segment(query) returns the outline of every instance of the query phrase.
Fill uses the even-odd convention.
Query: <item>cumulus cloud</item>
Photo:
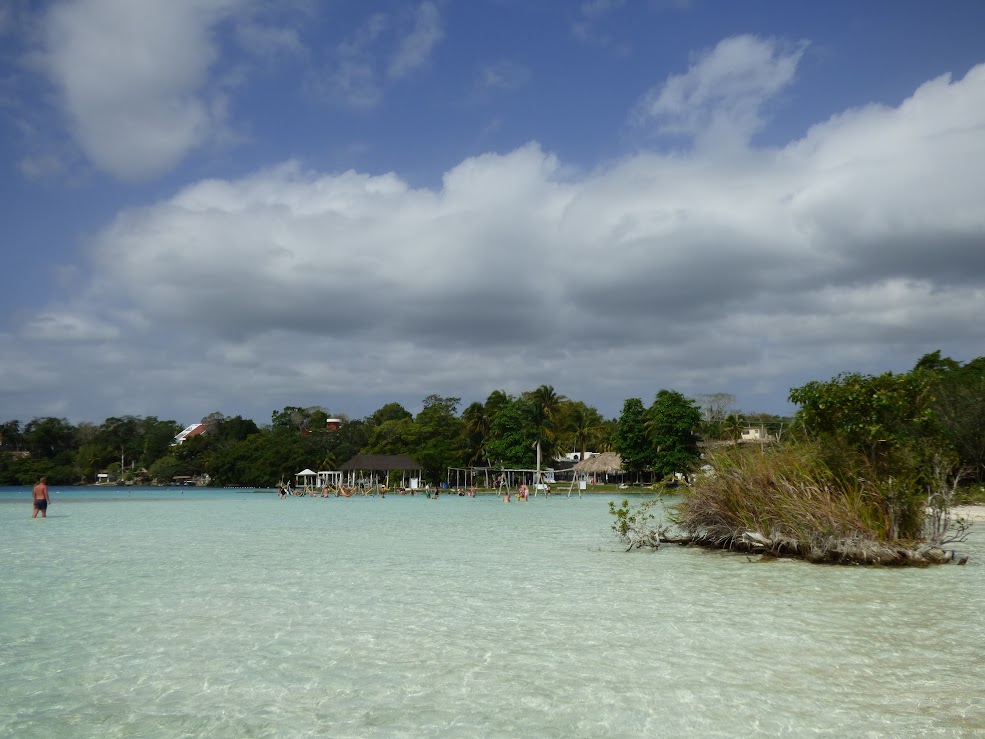
[[[121,179],[138,180],[161,174],[175,165],[189,151],[203,144],[224,123],[205,93],[208,71],[218,53],[211,34],[215,25],[242,6],[244,0],[176,0],[166,3],[135,3],[124,0],[83,0],[53,5],[45,19],[44,67],[60,94],[77,142],[95,166]]]
[[[789,44],[773,39],[763,39],[748,35],[725,38],[713,49],[700,55],[686,73],[669,76],[663,84],[647,92],[637,105],[635,116],[638,123],[654,125],[660,133],[731,140],[745,144],[763,125],[762,106],[792,82],[798,64],[806,48],[806,43]]]
[[[898,107],[854,110],[814,127],[804,138],[776,151],[747,150],[743,161],[640,153],[600,172],[571,180],[561,162],[534,143],[505,154],[470,157],[446,173],[439,189],[413,188],[394,174],[318,173],[291,162],[238,180],[209,180],[187,187],[164,202],[122,213],[96,240],[96,268],[115,282],[148,325],[200,342],[196,352],[209,358],[196,378],[229,392],[225,377],[253,386],[317,388],[324,392],[416,393],[498,387],[507,378],[522,389],[548,379],[569,393],[588,397],[612,387],[671,385],[692,393],[739,384],[785,393],[791,374],[829,376],[878,345],[913,358],[940,339],[940,325],[956,340],[970,341],[981,332],[969,307],[985,298],[985,215],[977,203],[985,178],[985,67],[975,67],[963,80],[933,79]]]
[[[141,367],[138,388],[114,383],[103,407],[177,393],[195,379],[186,406],[242,412],[298,403],[319,403],[351,413],[369,412],[388,400],[414,401],[433,391],[478,400],[494,388],[521,391],[545,382],[616,414],[623,399],[670,386],[689,394],[722,389],[737,393],[749,410],[776,408],[790,386],[848,369],[907,368],[924,351],[958,345],[980,353],[980,320],[971,308],[985,300],[985,215],[978,195],[985,190],[985,64],[956,79],[930,80],[899,106],[853,109],[818,125],[784,148],[746,148],[733,155],[640,153],[589,174],[573,176],[564,163],[534,142],[507,153],[475,155],[447,171],[439,188],[414,188],[395,174],[321,173],[293,161],[235,180],[208,180],[189,185],[162,202],[123,212],[93,240],[94,272],[119,287],[112,292],[90,291],[73,310],[33,321],[34,329],[82,336],[115,312],[132,317],[117,327],[121,337],[96,353],[91,342],[74,342],[76,376],[106,372],[107,346],[115,347],[121,367]],[[707,85],[685,84],[681,99],[735,105],[710,72]],[[786,83],[777,71],[738,96],[757,100]]]

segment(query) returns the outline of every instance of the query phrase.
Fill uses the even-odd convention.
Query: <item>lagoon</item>
[[[973,736],[985,731],[981,679],[985,666],[985,532],[976,529],[962,549],[972,556],[968,565],[918,569],[824,567],[793,561],[755,562],[745,556],[676,547],[626,554],[610,530],[609,496],[535,498],[507,505],[495,496],[290,499],[249,491],[172,488],[54,488],[48,520],[31,519],[27,489],[0,489],[0,737],[35,737],[574,736],[754,736],[768,734],[839,736]]]

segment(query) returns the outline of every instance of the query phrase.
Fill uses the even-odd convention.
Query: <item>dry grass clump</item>
[[[674,512],[673,520],[696,544],[707,546],[757,552],[779,556],[799,556],[814,562],[884,564],[916,564],[946,561],[953,555],[933,546],[897,540],[900,521],[910,517],[910,495],[898,489],[899,482],[866,479],[861,465],[849,464],[814,444],[767,449],[736,448],[718,451],[711,461],[714,472],[699,478]]]

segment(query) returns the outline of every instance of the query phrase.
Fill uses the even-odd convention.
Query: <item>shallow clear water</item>
[[[656,552],[624,553],[609,530],[608,497],[533,499],[507,506],[494,497],[295,499],[233,491],[101,489],[56,491],[48,520],[32,520],[26,490],[0,489],[0,736],[24,737],[579,736],[743,736],[767,734],[847,736],[970,736],[985,733],[982,679],[985,674],[985,532],[977,531],[963,549],[973,555],[970,565],[906,570],[820,567],[792,561],[756,563],[743,556],[666,546]]]

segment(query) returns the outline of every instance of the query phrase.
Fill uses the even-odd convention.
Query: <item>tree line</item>
[[[488,466],[532,469],[539,449],[545,468],[559,452],[616,451],[623,455],[629,473],[650,477],[681,469],[695,459],[697,438],[730,438],[746,419],[724,410],[735,397],[719,392],[693,401],[674,391],[661,390],[648,410],[639,399],[628,400],[620,418],[607,419],[595,407],[559,394],[548,384],[516,395],[495,389],[484,402],[474,402],[460,411],[461,398],[429,394],[416,417],[397,402],[388,403],[365,418],[351,419],[340,413],[341,428],[328,430],[329,413],[325,408],[288,406],[272,413],[270,423],[260,426],[250,419],[214,412],[201,420],[208,432],[171,445],[182,427],[176,421],[134,416],[112,417],[99,424],[85,422],[75,425],[62,418],[38,417],[22,425],[17,419],[0,424],[0,485],[28,485],[44,473],[53,484],[92,484],[101,470],[123,481],[168,483],[178,477],[208,476],[214,485],[270,486],[291,478],[301,468],[334,469],[358,453],[411,455],[421,466],[426,481],[443,481],[448,467]],[[761,414],[748,416],[753,422],[776,423],[783,419]]]
[[[322,407],[286,407],[272,413],[270,423],[259,427],[253,420],[215,412],[202,419],[208,432],[172,446],[181,426],[173,420],[128,416],[107,418],[102,424],[72,424],[61,418],[36,418],[23,425],[16,419],[0,424],[0,485],[27,485],[46,473],[53,484],[92,484],[103,469],[121,480],[168,483],[178,476],[208,476],[215,486],[270,486],[289,479],[301,468],[336,469],[357,453],[408,454],[420,464],[426,481],[442,482],[448,467],[484,466],[534,468],[539,450],[545,468],[560,452],[615,451],[622,456],[624,470],[639,479],[652,480],[695,470],[700,457],[699,441],[735,440],[747,425],[759,426],[775,439],[782,433],[806,433],[863,447],[874,461],[891,460],[895,466],[929,448],[978,481],[985,471],[985,357],[963,364],[934,352],[921,358],[911,372],[873,377],[847,373],[829,382],[813,382],[791,391],[790,399],[801,408],[795,419],[763,414],[744,414],[734,409],[735,397],[725,392],[690,398],[674,390],[661,389],[648,407],[640,398],[627,399],[618,418],[606,419],[594,406],[561,395],[549,384],[514,396],[500,389],[460,410],[461,398],[431,394],[416,417],[397,402],[388,403],[363,419],[351,419],[340,413],[341,428],[327,430],[328,411]]]

